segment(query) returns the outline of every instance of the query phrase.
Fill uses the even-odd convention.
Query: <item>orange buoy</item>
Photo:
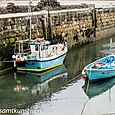
[[[84,76],[86,76],[86,73],[83,69],[82,74]]]
[[[17,58],[16,61],[16,62],[20,62],[21,60],[21,58]]]

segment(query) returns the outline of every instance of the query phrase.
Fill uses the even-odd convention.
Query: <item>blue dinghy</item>
[[[95,61],[90,64],[87,65],[82,71],[82,75],[89,78],[89,80],[97,80],[105,78],[107,78],[115,76],[115,55],[112,54],[108,56]]]

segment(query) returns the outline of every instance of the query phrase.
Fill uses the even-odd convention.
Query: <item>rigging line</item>
[[[69,83],[73,81],[81,76],[81,74],[78,75],[72,79],[63,84],[63,87]]]
[[[69,83],[73,81],[81,76],[81,74],[78,75],[72,79],[68,80],[67,82],[63,84],[63,87]]]

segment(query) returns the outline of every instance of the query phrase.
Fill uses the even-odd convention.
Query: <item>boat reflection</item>
[[[114,77],[112,78],[106,79],[101,81],[92,83],[87,80],[85,81],[85,85],[82,87],[84,91],[89,98],[94,98],[94,97],[99,95],[103,93],[112,88],[115,84],[115,78]]]
[[[63,81],[64,83],[66,79],[67,81],[67,71],[64,65],[61,65],[61,66],[54,68],[53,69],[40,74],[36,73],[21,72],[17,72],[15,77],[16,81],[16,86],[14,87],[14,91],[18,92],[23,91],[29,91],[33,94],[35,95],[45,92],[43,91],[48,92],[50,91],[48,90],[52,87],[51,84],[53,85],[54,84],[50,82],[55,82],[55,86],[56,84],[56,80],[60,80],[59,79]]]
[[[33,105],[37,102],[38,103],[42,101],[43,102],[47,100],[48,101],[52,100],[51,99],[51,96],[55,93],[57,93],[64,88],[66,87],[64,86],[67,79],[67,71],[64,65],[62,65],[60,66],[55,68],[42,74],[32,73],[28,73],[22,72],[14,73],[14,76],[12,73],[8,75],[1,79],[0,86],[0,107],[3,108],[25,108],[29,107]]]

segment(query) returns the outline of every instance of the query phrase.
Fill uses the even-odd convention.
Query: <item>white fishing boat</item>
[[[41,41],[38,41],[38,39],[32,40],[28,40],[30,39],[26,40],[21,40],[16,42],[15,52],[13,56],[12,56],[14,60],[15,65],[17,69],[18,70],[31,71],[35,71],[39,72],[44,71],[48,69],[50,69],[60,65],[64,63],[63,62],[67,52],[67,47],[66,43],[62,44],[58,44],[50,45],[50,42],[43,39],[39,39]]]
[[[62,64],[63,64],[63,62],[67,53],[67,44],[66,42],[54,44],[49,44],[51,43],[43,38],[41,38],[31,39],[31,15],[30,17],[30,38],[25,40],[20,40],[16,41],[15,50],[14,55],[12,57],[14,60],[14,66],[18,69],[16,70],[27,71],[31,71],[40,72],[45,71],[49,69],[53,68]]]

